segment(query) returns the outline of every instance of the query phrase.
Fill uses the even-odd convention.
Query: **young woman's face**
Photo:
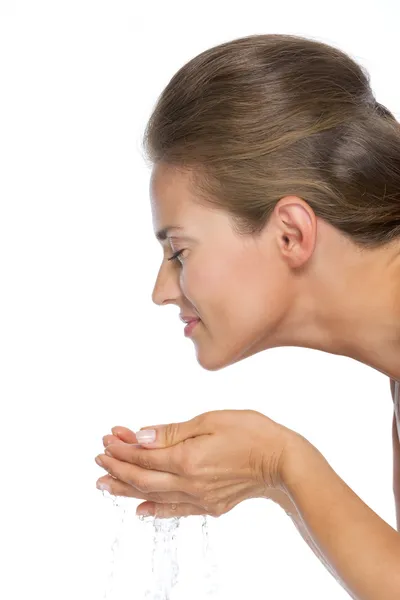
[[[182,315],[201,318],[190,336],[195,346],[198,361],[206,370],[217,370],[269,347],[274,347],[277,338],[276,333],[289,305],[289,274],[284,262],[280,259],[277,245],[266,227],[260,236],[239,236],[233,229],[231,219],[227,213],[212,207],[201,206],[194,201],[189,184],[189,175],[178,171],[169,166],[158,164],[153,170],[150,187],[151,206],[155,233],[166,227],[180,227],[168,231],[166,239],[161,242],[164,254],[153,292],[153,300],[157,305],[176,304]],[[177,260],[167,261],[177,251],[182,251]]]

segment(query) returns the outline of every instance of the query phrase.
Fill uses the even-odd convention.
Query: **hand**
[[[166,425],[151,426],[157,431],[157,441],[142,448],[135,446],[137,440],[134,432],[122,427],[113,427],[113,436],[104,436],[103,443],[113,457],[100,455],[106,470],[111,474],[98,481],[108,483],[112,494],[134,497],[147,500],[139,508],[151,509],[151,514],[163,518],[203,514],[209,514],[217,517],[227,512],[242,501],[254,497],[269,498],[278,503],[287,512],[296,510],[282,484],[285,462],[291,441],[297,434],[256,411],[248,410],[224,410],[205,413],[189,421]]]

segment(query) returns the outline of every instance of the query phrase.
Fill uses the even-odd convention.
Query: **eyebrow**
[[[170,231],[175,230],[182,230],[183,228],[184,227],[172,226],[168,226],[156,232],[156,237],[158,241],[165,241]]]

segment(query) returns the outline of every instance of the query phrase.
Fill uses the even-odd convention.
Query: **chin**
[[[210,357],[205,357],[197,355],[197,361],[200,366],[204,369],[211,372],[218,371],[228,366],[229,366],[230,363],[223,361],[212,360],[212,358]]]
[[[225,356],[221,353],[214,352],[214,354],[210,351],[198,351],[196,356],[198,364],[204,369],[211,372],[218,371],[239,362],[255,353],[254,351],[249,351],[245,354],[242,353],[229,356],[225,354]]]
[[[254,342],[244,342],[241,347],[240,344],[236,344],[236,347],[227,348],[226,346],[221,348],[216,344],[203,345],[203,343],[195,344],[197,361],[205,370],[212,371],[217,371],[229,366],[233,365],[243,360],[266,350],[280,346],[274,340],[263,337]]]

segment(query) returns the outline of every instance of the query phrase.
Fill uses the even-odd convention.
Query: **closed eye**
[[[168,259],[170,261],[175,260],[179,259],[178,258],[184,250],[184,249],[181,250],[176,252],[173,256]]]

